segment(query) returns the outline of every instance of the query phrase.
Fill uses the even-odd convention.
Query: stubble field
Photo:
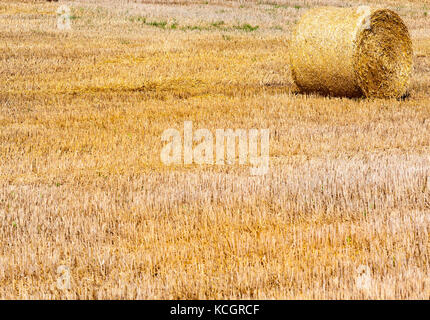
[[[295,299],[430,298],[430,17],[429,1],[135,1],[6,1],[0,2],[0,299],[208,299]],[[321,5],[352,6],[367,4],[391,8],[400,14],[409,28],[414,44],[414,68],[409,99],[395,100],[334,98],[296,93],[289,69],[288,52],[291,27],[308,8]],[[163,131],[172,127],[182,132],[184,121],[193,121],[193,129],[206,128],[213,132],[218,128],[270,129],[270,171],[264,176],[251,176],[249,165],[164,165],[160,159]],[[71,8],[71,30],[58,29],[56,11],[61,4]],[[71,286],[62,285],[69,273]]]

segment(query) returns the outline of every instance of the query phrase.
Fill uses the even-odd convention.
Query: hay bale
[[[298,87],[303,92],[317,92],[337,96],[355,97],[364,95],[368,97],[397,98],[404,96],[408,89],[412,68],[412,43],[407,28],[400,17],[393,11],[386,9],[374,9],[366,6],[355,8],[341,8],[327,7],[312,9],[307,12],[298,23],[293,33],[290,45],[290,60],[293,79]]]

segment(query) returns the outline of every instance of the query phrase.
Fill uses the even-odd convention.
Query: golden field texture
[[[55,2],[9,0],[0,2],[0,298],[5,299],[135,299],[204,299],[208,298],[295,299],[430,298],[429,232],[430,228],[430,3],[426,1],[241,1],[85,1]],[[332,98],[315,94],[297,94],[289,67],[289,41],[293,24],[310,8],[323,5],[352,6],[361,4],[388,8],[399,14],[410,31],[414,50],[410,97],[404,100]],[[218,128],[270,128],[270,171],[264,176],[250,176],[248,165],[164,165],[160,159],[162,131],[172,127],[182,132],[184,121],[192,121],[194,129],[206,128],[213,132]],[[71,31],[58,29],[56,10],[61,3],[71,8]],[[61,280],[65,273],[70,273],[70,285],[61,286]]]

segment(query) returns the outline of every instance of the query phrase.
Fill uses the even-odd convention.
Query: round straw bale
[[[407,93],[412,69],[412,44],[407,27],[396,13],[387,9],[377,9],[364,6],[356,8],[343,8],[325,7],[308,10],[295,27],[290,44],[290,59],[292,74],[295,83],[302,92],[317,92],[330,95],[352,97],[360,96],[386,98],[398,98],[403,96]]]

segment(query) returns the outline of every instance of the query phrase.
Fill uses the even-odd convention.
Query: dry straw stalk
[[[311,9],[301,18],[293,32],[290,49],[291,68],[294,81],[302,92],[317,92],[328,95],[354,97],[359,96],[386,98],[399,98],[407,94],[412,68],[412,44],[407,27],[396,13],[387,9],[376,9],[363,6],[356,8],[341,8],[327,7]]]

